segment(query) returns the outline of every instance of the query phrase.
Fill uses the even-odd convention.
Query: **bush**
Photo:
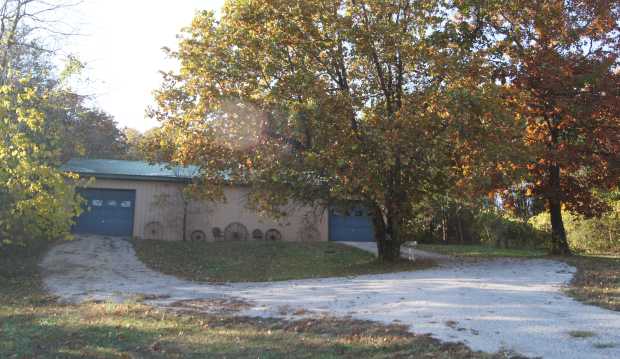
[[[548,232],[543,231],[536,228],[530,224],[513,218],[490,211],[481,211],[476,215],[473,230],[480,239],[480,243],[503,248],[548,248],[549,238]]]
[[[564,223],[568,241],[571,249],[579,253],[592,254],[603,254],[620,255],[620,201],[612,204],[613,210],[599,218],[591,218],[587,219],[569,212],[563,212]],[[551,228],[549,215],[546,213],[543,213],[531,218],[529,222],[537,229],[550,232]]]
[[[500,211],[453,206],[446,207],[408,221],[405,227],[406,236],[411,240],[415,240],[421,243],[462,244],[481,244],[494,246],[502,248],[527,248],[534,249],[549,248],[550,233],[535,228],[530,224]]]
[[[404,235],[407,240],[412,240],[422,243],[471,244],[479,244],[479,239],[472,231],[475,213],[472,209],[457,203],[451,203],[444,206],[437,206],[437,208],[428,208],[418,216],[407,220],[403,229]]]

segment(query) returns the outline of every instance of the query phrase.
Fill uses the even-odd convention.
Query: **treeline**
[[[549,215],[545,210],[544,203],[532,201],[521,196],[522,210],[512,207],[504,207],[502,201],[495,196],[490,199],[484,198],[478,201],[469,202],[451,201],[446,199],[441,203],[435,203],[427,206],[421,205],[417,216],[408,221],[406,227],[408,237],[421,243],[444,244],[481,244],[504,248],[533,248],[550,250],[551,246],[550,240],[551,226]],[[598,216],[587,217],[566,211],[562,213],[567,234],[567,239],[571,249],[577,253],[620,255],[620,191],[614,191],[600,194],[604,202],[609,206],[610,210]]]

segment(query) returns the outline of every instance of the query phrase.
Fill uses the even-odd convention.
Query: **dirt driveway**
[[[156,299],[150,303],[162,306],[181,300],[220,298],[238,298],[251,304],[238,314],[254,316],[289,316],[300,308],[312,315],[333,315],[380,321],[386,323],[398,322],[408,325],[415,333],[430,333],[443,341],[462,341],[473,349],[487,351],[512,350],[527,356],[564,359],[575,358],[620,358],[620,313],[582,304],[562,294],[561,287],[571,279],[575,269],[563,263],[547,260],[495,260],[472,264],[454,264],[424,271],[362,276],[351,278],[331,278],[265,283],[241,283],[226,285],[212,285],[181,280],[149,270],[136,257],[131,243],[123,239],[89,237],[59,245],[50,251],[41,264],[46,275],[45,282],[50,291],[65,300],[75,302],[94,299],[121,301],[142,293]],[[578,331],[592,336],[576,337]]]

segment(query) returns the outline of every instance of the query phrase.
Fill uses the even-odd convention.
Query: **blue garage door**
[[[331,208],[329,220],[330,238],[331,241],[344,241],[367,242],[374,242],[374,231],[371,217],[370,217],[365,209],[358,207],[347,211]]]
[[[73,229],[73,233],[84,234],[94,234],[112,236],[131,236],[133,233],[133,224],[135,200],[135,191],[131,190],[91,189],[80,189],[79,193],[86,201],[84,208],[84,212],[79,216]]]

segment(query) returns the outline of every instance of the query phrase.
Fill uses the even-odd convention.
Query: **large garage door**
[[[345,211],[334,208],[330,209],[329,225],[330,231],[330,241],[345,241],[366,242],[370,242],[374,241],[374,233],[372,220],[365,209],[360,207]]]
[[[135,191],[131,190],[91,189],[82,189],[78,191],[86,201],[84,211],[79,217],[73,230],[75,233],[84,234],[93,234],[113,236],[131,236],[133,233],[133,225],[135,198]]]

